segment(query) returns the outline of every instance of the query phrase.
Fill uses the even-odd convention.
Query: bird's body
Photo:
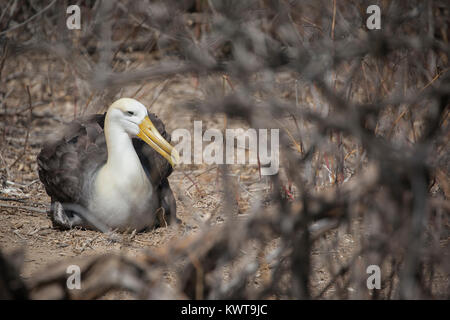
[[[106,231],[111,229],[140,231],[161,222],[157,217],[157,212],[162,213],[166,223],[170,222],[170,217],[175,218],[175,200],[167,179],[173,169],[164,150],[170,151],[170,135],[165,131],[164,124],[154,114],[148,114],[144,106],[132,99],[120,99],[111,106],[106,114],[89,116],[75,120],[65,127],[63,131],[45,145],[38,156],[39,176],[51,198],[52,203],[50,215],[54,223],[60,227],[67,228],[78,226]]]

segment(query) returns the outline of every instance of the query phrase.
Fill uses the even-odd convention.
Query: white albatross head
[[[176,149],[175,149],[164,139],[150,120],[146,107],[135,99],[127,98],[121,98],[113,103],[108,109],[105,121],[105,134],[107,134],[109,124],[111,123],[121,128],[131,137],[138,137],[144,141],[166,159],[173,166],[179,163],[179,155]]]

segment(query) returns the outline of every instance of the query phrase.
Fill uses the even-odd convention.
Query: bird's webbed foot
[[[70,229],[77,226],[81,226],[83,221],[79,216],[72,212],[64,209],[63,205],[59,202],[52,202],[51,208],[49,212],[49,216],[52,222],[54,228],[65,230]]]

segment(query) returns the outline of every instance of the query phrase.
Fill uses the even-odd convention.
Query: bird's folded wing
[[[106,145],[103,131],[104,115],[93,115],[86,117],[77,119],[57,131],[43,147],[37,158],[38,164],[39,178],[43,183],[47,192],[51,197],[53,201],[57,201],[65,203],[80,203],[89,177],[96,169],[106,161],[107,156]]]

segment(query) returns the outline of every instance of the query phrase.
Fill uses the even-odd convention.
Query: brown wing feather
[[[103,131],[104,115],[93,115],[72,121],[46,143],[37,157],[38,165],[39,177],[52,200],[64,203],[76,203],[84,205],[83,200],[84,185],[91,174],[106,161],[107,155],[106,145]]]
[[[61,133],[46,143],[38,156],[39,177],[45,187],[46,191],[52,199],[52,202],[57,201],[64,203],[74,203],[86,206],[92,180],[93,174],[107,161],[107,149],[103,130],[105,114],[101,115],[93,115],[75,120],[66,126]],[[171,165],[152,148],[139,139],[133,139],[133,144],[144,168],[155,188],[160,190],[160,186],[164,181],[164,188],[167,192],[166,179],[172,171]],[[163,137],[170,142],[170,136],[165,130],[164,123],[155,115],[149,112],[149,117]]]

